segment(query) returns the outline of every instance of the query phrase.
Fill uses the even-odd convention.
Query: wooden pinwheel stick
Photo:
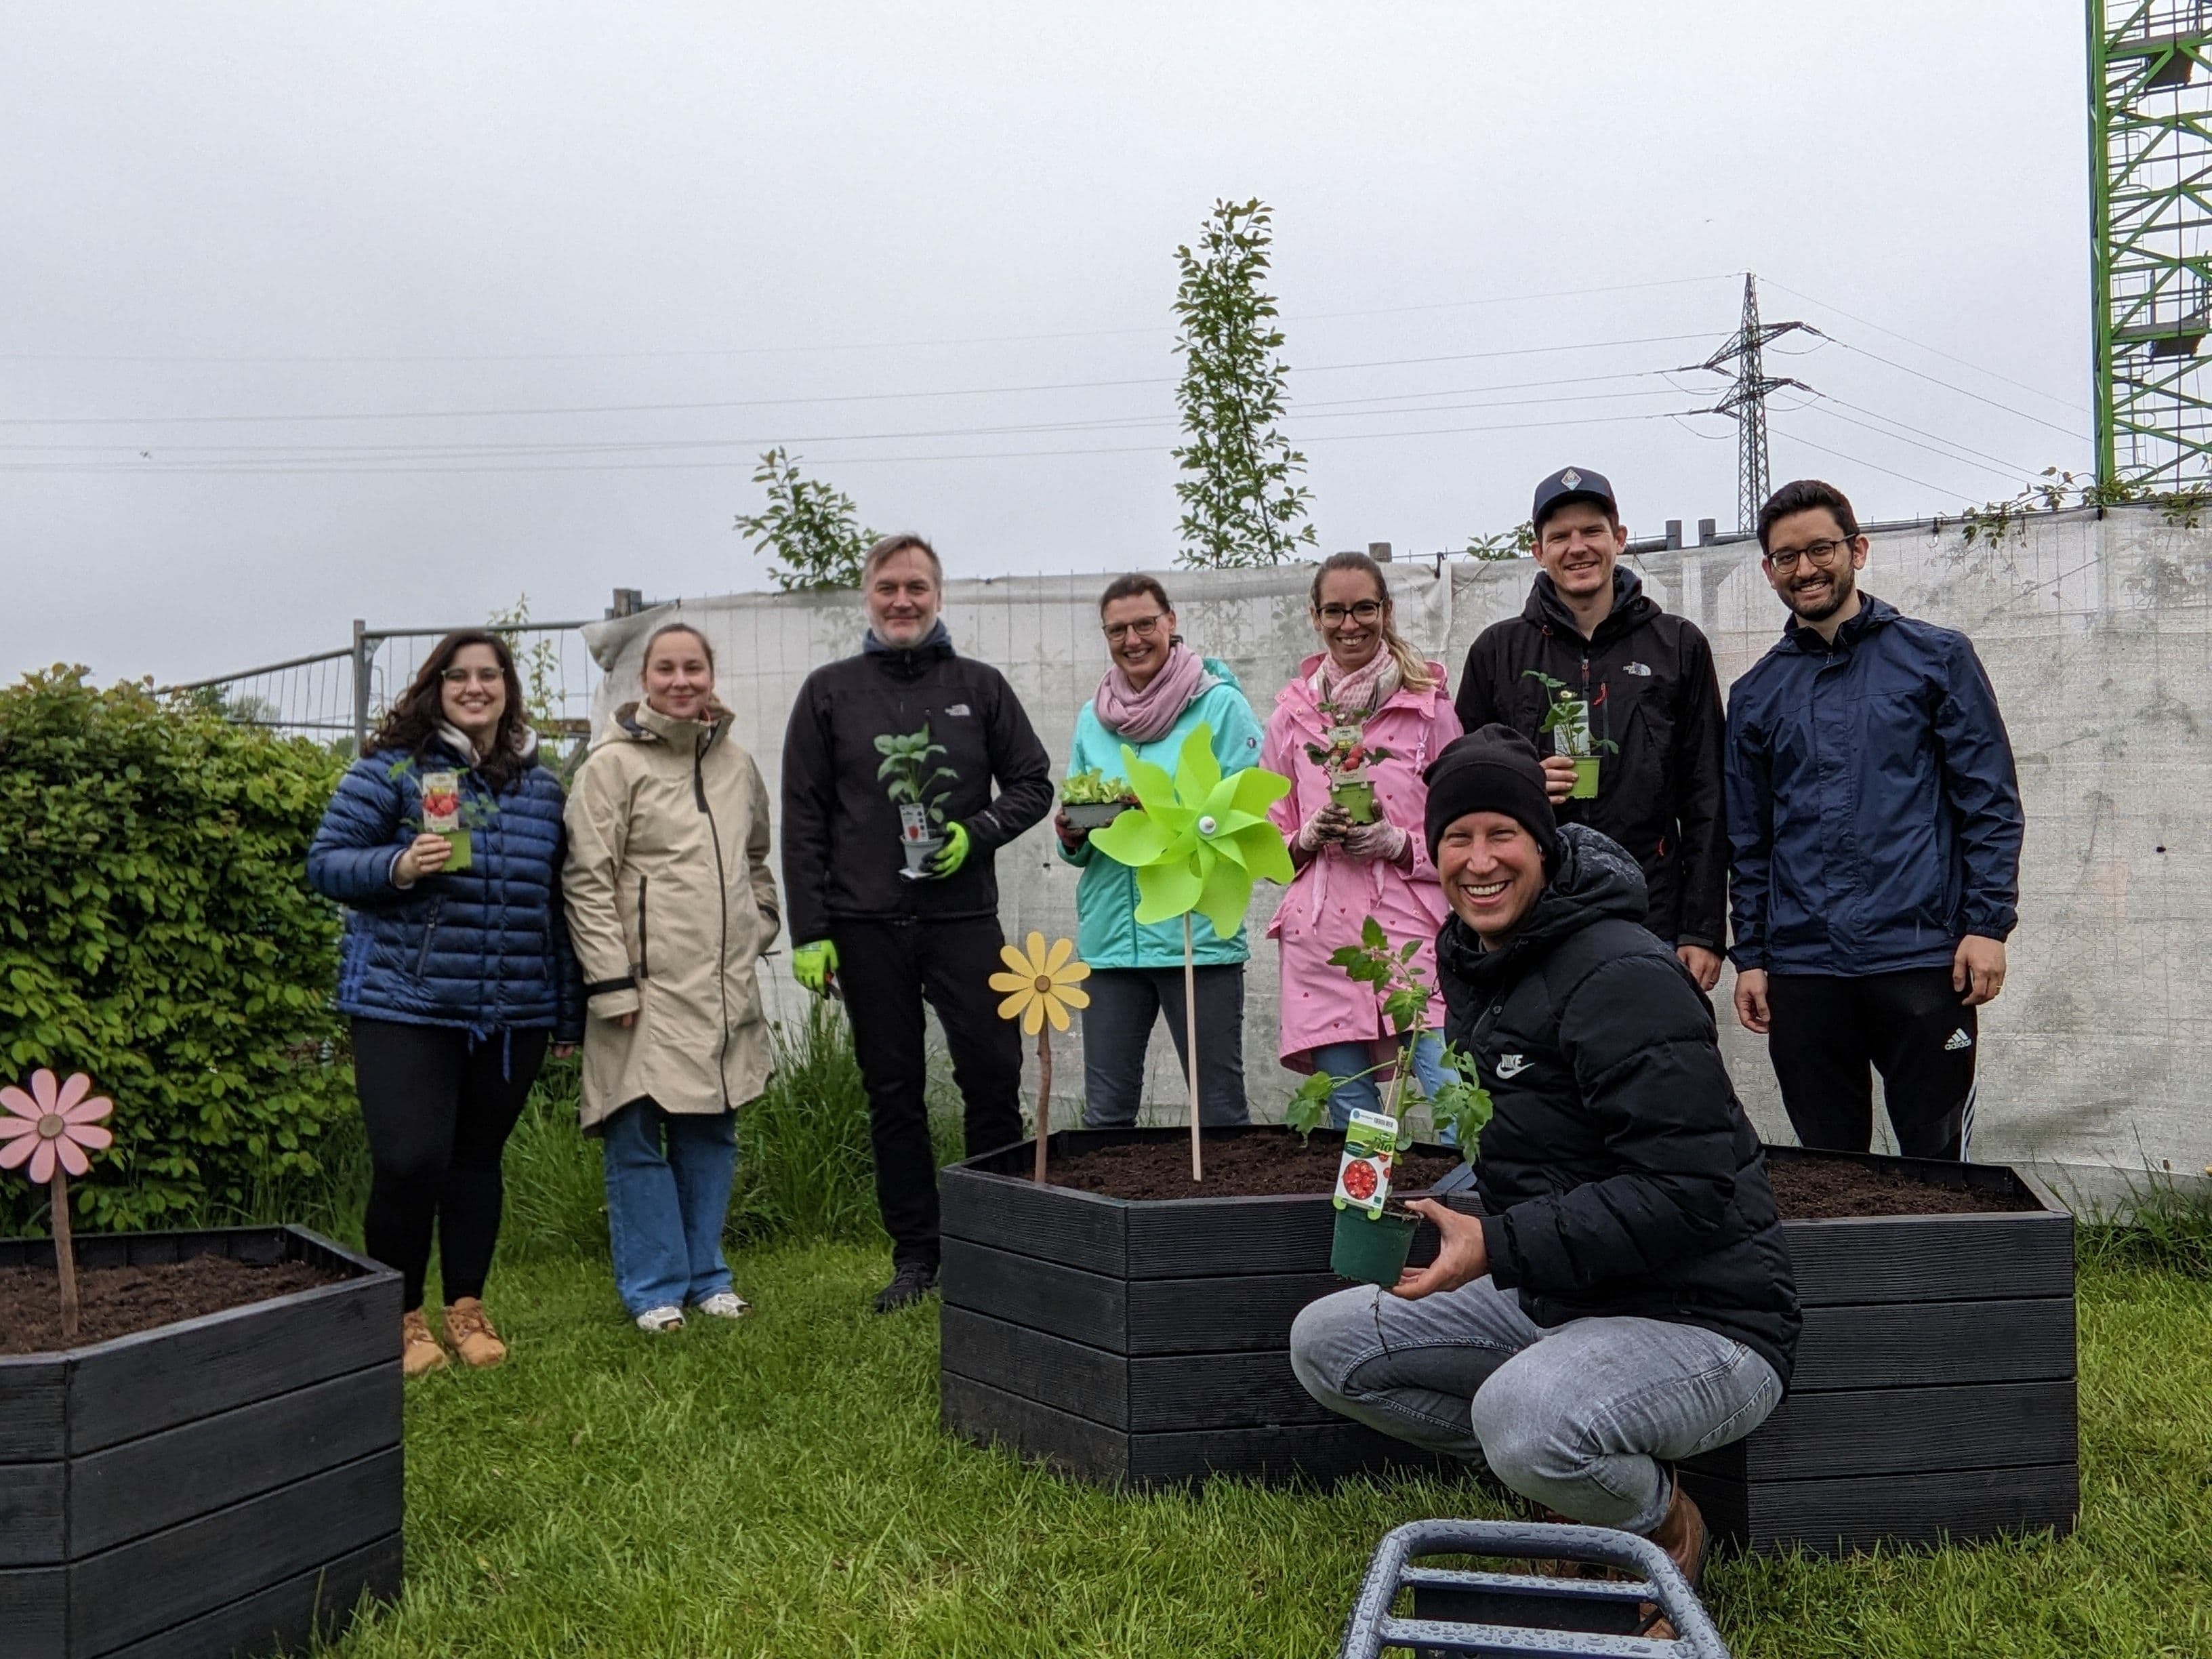
[[[1037,1036],[1037,1049],[1039,1066],[1039,1082],[1036,1126],[1035,1182],[1041,1185],[1046,1183],[1052,1061],[1048,1028],[1041,1024]]]
[[[1193,931],[1190,913],[1187,910],[1182,918],[1185,951],[1184,974],[1186,1000],[1186,1050],[1192,1178],[1194,1182],[1202,1182],[1202,1170],[1199,1093],[1198,1026],[1196,1014]]]
[[[80,1302],[70,1222],[67,1176],[58,1164],[51,1182],[52,1202],[52,1225],[60,1287],[63,1335],[65,1340],[73,1340],[78,1333]]]

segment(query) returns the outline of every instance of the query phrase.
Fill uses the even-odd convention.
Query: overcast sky
[[[1777,396],[1773,477],[1830,477],[1872,518],[1954,511],[2088,457],[2083,25],[2077,0],[1702,3],[1005,5],[46,5],[15,3],[0,62],[0,447],[7,672],[64,659],[113,677],[197,678],[344,643],[353,617],[390,626],[473,622],[526,592],[537,617],[598,617],[618,585],[666,598],[766,585],[732,519],[757,505],[756,454],[781,441],[854,495],[867,524],[930,534],[955,574],[1168,568],[1175,558],[1173,255],[1223,196],[1270,203],[1292,389],[1287,428],[1305,450],[1322,550],[1382,541],[1428,553],[1519,522],[1537,477],[1569,462],[1609,473],[1633,531],[1735,514],[1734,443],[1711,375],[1660,373],[1702,360],[1735,325],[1744,270],[1758,271],[1769,319],[1804,319],[1832,338],[1780,341],[1769,366],[1824,393]]]

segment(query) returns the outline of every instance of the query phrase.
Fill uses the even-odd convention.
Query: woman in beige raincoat
[[[583,763],[567,805],[566,911],[587,996],[581,1126],[602,1137],[616,1288],[640,1328],[656,1333],[681,1328],[684,1307],[734,1319],[750,1310],[735,1292],[720,1246],[736,1159],[736,1109],[763,1092],[770,1072],[770,1047],[755,964],[779,927],[767,793],[753,758],[728,736],[732,716],[714,698],[712,647],[690,627],[675,623],[648,640],[641,677],[644,701],[623,705]]]

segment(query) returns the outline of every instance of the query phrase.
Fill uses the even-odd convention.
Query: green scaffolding
[[[2200,378],[2203,343],[2212,329],[2212,2],[2194,0],[2088,0],[2093,278],[2098,475],[2100,483],[2140,493],[2197,489],[2212,482],[2212,400]]]

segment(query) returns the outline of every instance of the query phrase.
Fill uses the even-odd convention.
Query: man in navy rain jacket
[[[2014,923],[2024,821],[2008,739],[1987,675],[1964,635],[1906,617],[1855,585],[1869,550],[1847,499],[1831,484],[1802,480],[1782,486],[1762,508],[1758,526],[1766,576],[1793,615],[1782,639],[1730,688],[1726,769],[1736,1012],[1747,1030],[1766,1034],[1785,1109],[1803,1146],[1865,1152],[1872,1137],[1870,1066],[1881,1073],[1898,1148],[1906,1156],[1960,1158],[1972,1127],[1978,1008],[2000,993]]]

